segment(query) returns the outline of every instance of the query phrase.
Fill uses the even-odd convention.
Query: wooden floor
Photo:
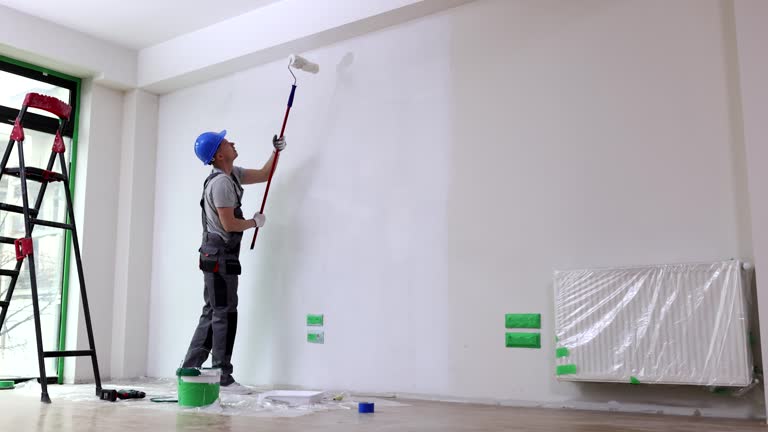
[[[317,413],[294,418],[270,418],[191,413],[137,408],[110,402],[87,403],[59,400],[50,405],[41,404],[36,398],[16,394],[12,391],[0,391],[0,430],[17,432],[36,431],[76,432],[95,431],[128,431],[133,432],[194,430],[210,432],[221,431],[310,431],[314,432],[375,431],[557,431],[561,432],[574,431],[593,432],[616,431],[688,431],[695,432],[718,431],[767,431],[763,421],[745,421],[674,416],[636,415],[568,410],[516,408],[418,401],[400,401],[410,405],[403,407],[377,407],[375,414],[359,414],[353,411],[340,410]]]

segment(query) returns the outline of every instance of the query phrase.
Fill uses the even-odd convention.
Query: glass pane
[[[33,92],[55,97],[69,104],[70,98],[70,90],[55,85],[24,77],[4,71],[0,71],[0,104],[12,108],[20,109],[27,93]],[[37,109],[30,109],[29,112],[35,113],[50,117],[56,118],[56,115]]]
[[[12,298],[6,321],[0,329],[0,372],[3,377],[33,377],[39,375],[37,359],[36,340],[32,309],[32,299],[27,261],[24,261]],[[33,233],[36,273],[44,350],[54,350],[58,348],[59,323],[61,300],[62,271],[65,235],[63,230],[41,226],[36,226]],[[26,166],[46,168],[50,158],[54,135],[25,129],[24,153]],[[58,222],[66,222],[66,198],[62,183],[52,183],[47,187],[38,218]],[[0,202],[22,206],[22,195],[20,179],[3,174],[0,180]],[[0,236],[15,238],[23,237],[25,233],[23,215],[2,211],[0,215]],[[4,269],[14,269],[16,264],[14,245],[0,244],[0,267]],[[0,139],[2,155],[7,150],[11,125],[0,124]],[[28,197],[30,207],[34,206],[41,186],[38,182],[28,181]],[[18,146],[14,145],[8,163],[8,167],[18,167]],[[0,298],[4,298],[5,293],[9,286],[10,277],[0,277]],[[50,376],[56,375],[55,359],[46,359],[46,373]],[[67,149],[64,159],[69,160],[71,139],[64,138]],[[60,162],[57,157],[51,170],[61,172]]]

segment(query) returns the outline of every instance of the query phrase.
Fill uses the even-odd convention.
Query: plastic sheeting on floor
[[[267,399],[259,400],[259,394],[275,389],[263,387],[250,387],[255,391],[249,395],[230,394],[222,391],[218,401],[206,407],[192,408],[181,407],[175,402],[152,402],[150,398],[163,398],[176,399],[176,381],[171,379],[138,379],[104,383],[102,388],[115,390],[126,389],[138,390],[146,393],[146,397],[142,399],[117,400],[116,402],[102,401],[95,394],[95,384],[57,385],[48,385],[48,391],[52,402],[63,401],[92,404],[111,404],[129,408],[137,408],[237,416],[278,417],[296,417],[314,413],[335,410],[348,410],[357,414],[358,402],[373,402],[378,406],[408,406],[390,399],[358,397],[345,392],[324,392],[321,403],[299,406],[292,406]],[[15,394],[39,398],[41,390],[39,384],[34,380],[17,385],[16,389],[11,391]]]

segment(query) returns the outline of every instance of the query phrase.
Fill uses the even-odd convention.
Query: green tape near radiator
[[[639,385],[640,383],[640,382],[636,377],[632,376],[630,378],[630,383],[634,385]]]
[[[540,333],[509,333],[509,331],[506,335],[506,347],[531,348],[541,348],[540,339]]]
[[[505,325],[507,329],[521,328],[540,329],[541,327],[541,314],[505,314]]]
[[[556,349],[556,357],[558,358],[567,357],[569,356],[569,352],[568,348],[564,347],[561,347]]]
[[[577,369],[575,364],[567,364],[565,365],[561,365],[557,366],[556,373],[558,376],[561,375],[566,375],[575,374],[577,373]]]

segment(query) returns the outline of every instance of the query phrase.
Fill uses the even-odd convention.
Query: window
[[[13,125],[27,93],[33,92],[48,95],[69,103],[72,107],[72,118],[65,126],[63,138],[67,148],[65,159],[69,164],[76,139],[77,103],[79,99],[79,79],[0,57],[0,154],[5,154]],[[61,327],[62,304],[65,269],[65,252],[69,250],[68,233],[60,229],[36,226],[33,231],[36,271],[44,350],[58,350]],[[35,331],[33,317],[28,265],[25,261],[14,291],[5,321],[0,329],[0,378],[39,377]],[[51,149],[59,121],[54,114],[31,108],[25,116],[24,127],[25,134],[24,153],[26,166],[45,168],[51,155]],[[66,198],[62,183],[51,183],[46,190],[38,218],[65,223],[67,217]],[[0,210],[0,237],[19,238],[25,235],[23,215]],[[0,202],[22,206],[20,179],[4,175],[0,181]],[[0,269],[14,269],[16,264],[14,245],[0,244]],[[40,189],[40,183],[27,181],[30,207],[34,205]],[[10,283],[10,277],[0,275],[0,300],[4,300]],[[46,374],[50,377],[57,376],[57,359],[46,359]],[[14,146],[9,158],[8,167],[17,167],[19,162],[18,146]],[[52,170],[58,173],[61,169],[57,157]]]

